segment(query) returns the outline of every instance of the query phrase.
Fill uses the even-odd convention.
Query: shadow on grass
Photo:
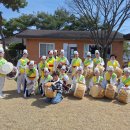
[[[126,104],[118,101],[119,100],[114,100],[113,103],[115,104],[124,106],[128,104]]]
[[[34,106],[40,108],[45,108],[50,105],[52,104],[48,103],[45,102],[45,98],[35,98],[37,99],[33,102],[32,102],[31,106]]]
[[[19,98],[23,96],[22,92],[21,94],[18,94],[16,90],[7,90],[9,91],[4,91],[4,94],[7,96],[3,99],[8,99]]]

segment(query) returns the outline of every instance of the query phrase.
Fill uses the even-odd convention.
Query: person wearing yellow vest
[[[86,82],[85,81],[85,77],[83,75],[83,67],[81,66],[80,65],[77,69],[76,73],[77,73],[74,77],[72,82],[74,83],[72,84],[80,83],[85,84]]]
[[[27,59],[28,55],[28,51],[26,49],[24,50],[23,51],[23,57],[22,58],[18,60],[17,67],[19,71],[19,74],[17,78],[17,92],[20,93],[21,91],[21,85],[24,89],[25,81],[25,72],[27,65],[27,64],[29,61],[28,57]]]
[[[48,69],[49,67],[50,73],[52,73],[56,70],[55,69],[56,64],[55,66],[56,62],[56,61],[53,55],[53,50],[52,50],[50,51],[49,52],[49,57],[47,58],[47,62],[49,66]]]
[[[101,86],[102,86],[103,78],[103,76],[100,76],[100,72],[98,68],[95,68],[94,71],[94,75],[91,80],[89,85],[89,89],[90,88],[97,84]]]
[[[30,61],[28,66],[25,71],[26,86],[24,94],[24,97],[27,97],[31,95],[31,94],[35,94],[35,90],[37,83],[38,77],[39,79],[38,71],[34,65],[34,61]]]
[[[99,50],[96,50],[95,53],[95,58],[93,59],[94,65],[95,68],[98,64],[99,65],[104,66],[105,64],[103,58],[100,57],[100,53]]]
[[[113,66],[109,66],[108,69],[108,71],[104,74],[103,87],[103,88],[107,88],[106,87],[107,84],[116,85],[117,83],[117,76],[114,72],[114,67]]]
[[[59,64],[63,66],[64,65],[69,65],[69,61],[68,60],[64,55],[64,51],[63,49],[60,51],[60,55],[57,59],[57,67]]]
[[[60,75],[59,76],[60,80],[63,80],[63,78],[66,74],[67,76],[66,71],[66,67],[67,66],[63,65],[60,71]]]
[[[87,55],[87,57],[84,61],[84,67],[87,68],[85,67],[89,68],[88,67],[93,69],[93,60],[91,58],[91,52],[88,52]]]
[[[5,96],[2,92],[4,85],[5,79],[5,75],[0,73],[0,98],[4,98]],[[7,62],[4,58],[4,52],[3,48],[0,48],[0,68]]]
[[[44,68],[48,68],[49,66],[46,60],[46,56],[42,56],[41,59],[40,63],[38,65],[39,75],[41,79],[40,80],[40,85],[41,83],[44,78]]]
[[[122,88],[126,89],[130,89],[130,70],[128,68],[124,68],[124,75],[120,78],[120,82],[118,86],[118,90],[120,90]]]
[[[52,80],[53,78],[50,74],[49,70],[47,69],[49,68],[44,68],[44,78],[42,80],[42,96],[44,96],[45,92],[44,94],[44,89],[45,83],[46,83]]]
[[[70,67],[72,68],[72,76],[74,76],[75,71],[76,73],[77,67],[83,66],[82,60],[79,58],[79,54],[78,51],[74,51],[74,58],[72,59]]]
[[[117,62],[116,57],[113,53],[110,57],[110,59],[107,63],[107,69],[109,66],[113,66],[115,70],[117,68],[115,67],[120,67],[120,65],[118,61]]]

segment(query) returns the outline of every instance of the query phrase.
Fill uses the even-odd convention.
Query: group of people
[[[65,57],[63,48],[59,53],[59,55],[57,50],[51,50],[49,51],[47,56],[41,56],[40,61],[37,65],[34,61],[28,59],[28,52],[25,48],[25,50],[23,50],[23,54],[22,58],[18,60],[17,67],[19,73],[17,77],[17,90],[18,94],[22,92],[23,90],[24,97],[28,97],[34,94],[40,93],[42,96],[46,96],[45,93],[45,87],[46,83],[51,82],[53,82],[53,85],[49,88],[53,91],[57,91],[57,95],[53,98],[48,98],[47,96],[45,102],[49,102],[55,104],[61,102],[63,98],[62,94],[65,93],[70,93],[74,92],[75,89],[73,84],[79,83],[81,84],[85,84],[86,86],[86,91],[89,91],[94,84],[99,84],[102,88],[106,89],[107,84],[111,84],[117,86],[118,91],[122,88],[126,89],[124,90],[130,89],[130,63],[129,63],[127,68],[125,68],[123,73],[119,78],[115,71],[116,68],[120,68],[120,63],[116,60],[116,56],[112,54],[110,57],[110,59],[107,63],[107,67],[105,68],[104,69],[105,64],[103,58],[101,58],[99,50],[95,50],[95,57],[96,58],[92,59],[91,54],[91,52],[87,52],[87,56],[83,62],[79,55],[78,51],[74,51],[74,56],[70,64],[67,58],[68,57]],[[2,92],[4,85],[6,75],[0,73],[0,98],[4,98],[5,97],[3,93]],[[4,52],[3,48],[0,48],[0,68],[7,62],[4,58]],[[92,76],[88,78],[85,73],[87,69],[88,69],[92,70],[93,74]],[[102,70],[101,72],[101,68],[102,66]]]

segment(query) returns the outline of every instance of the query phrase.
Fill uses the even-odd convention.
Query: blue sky
[[[63,7],[67,8],[67,5],[65,4],[65,0],[26,0],[28,1],[28,5],[23,9],[20,9],[20,10],[19,14],[18,12],[14,12],[9,9],[4,8],[1,4],[0,7],[0,11],[4,12],[3,13],[4,18],[8,19],[11,18],[17,17],[21,15],[23,13],[27,14],[36,13],[38,11],[42,11],[50,13],[54,13],[54,11],[58,8]],[[125,23],[121,29],[120,32],[124,33],[125,34],[130,33],[130,18],[129,20],[125,22]]]

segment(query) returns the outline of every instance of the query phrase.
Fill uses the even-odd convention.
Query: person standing
[[[5,80],[5,75],[0,73],[0,98],[4,98],[5,96],[2,92],[4,86]],[[5,53],[3,49],[4,48],[0,48],[0,68],[7,62],[4,58],[4,53]]]
[[[27,59],[28,55],[28,51],[25,49],[24,51],[23,49],[23,54],[22,58],[18,60],[17,67],[19,71],[19,74],[17,78],[17,92],[20,93],[21,93],[21,85],[24,89],[25,81],[25,70],[27,66],[27,64],[29,61],[28,57]]]

